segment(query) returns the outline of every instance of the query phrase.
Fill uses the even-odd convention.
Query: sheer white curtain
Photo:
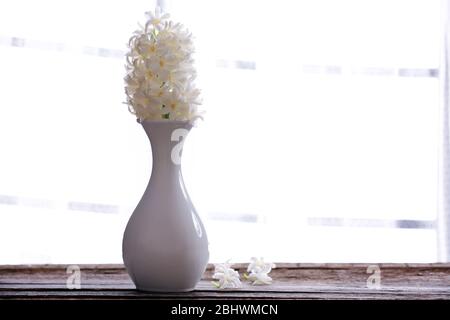
[[[442,136],[435,130],[440,121],[440,54],[442,47],[441,1],[324,1],[203,1],[199,0],[133,1],[11,1],[0,3],[0,148],[0,263],[65,262],[121,262],[121,239],[125,224],[145,188],[151,169],[150,148],[145,135],[123,104],[124,54],[128,38],[146,12],[158,2],[193,31],[197,50],[198,85],[202,88],[206,118],[190,135],[185,145],[183,171],[188,190],[207,228],[212,261],[246,261],[254,255],[277,261],[344,262],[430,262],[438,260],[437,239],[437,220],[439,187],[438,152]]]
[[[251,237],[254,251],[281,259],[325,261],[433,261],[437,259],[436,224],[438,186],[438,164],[439,84],[438,73],[441,38],[439,1],[338,1],[278,1],[276,7],[269,1],[186,2],[173,0],[166,3],[173,16],[189,24],[197,37],[200,77],[209,114],[203,128],[210,133],[194,137],[214,150],[210,154],[199,151],[194,163],[203,163],[198,171],[184,171],[194,197],[211,218],[210,224],[239,226],[239,232],[233,232],[233,249]],[[255,216],[256,224],[231,223],[232,216]],[[227,237],[229,230],[219,228],[217,240]],[[201,178],[204,171],[208,172],[207,178]]]

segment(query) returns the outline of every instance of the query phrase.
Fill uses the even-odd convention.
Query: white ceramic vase
[[[181,171],[181,153],[184,141],[192,126],[188,121],[142,121],[142,125],[149,138],[152,149],[153,161],[151,177],[147,187],[139,203],[131,216],[124,233],[123,244],[123,260],[127,270],[137,289],[145,291],[174,292],[192,291],[204,273],[209,258],[208,243],[205,229],[186,191]]]

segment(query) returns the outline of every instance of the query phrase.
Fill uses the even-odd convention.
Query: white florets
[[[192,57],[194,51],[191,33],[181,24],[168,21],[169,14],[161,14],[160,10],[156,9],[155,13],[147,13],[148,18],[146,24],[141,29],[136,31],[129,41],[129,51],[126,56],[127,60],[126,68],[127,74],[125,78],[127,102],[130,112],[136,115],[139,120],[193,120],[201,115],[198,110],[199,100],[199,91],[195,86],[194,82],[196,74]]]

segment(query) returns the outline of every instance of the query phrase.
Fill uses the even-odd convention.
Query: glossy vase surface
[[[203,275],[209,258],[208,243],[206,232],[202,222],[191,201],[185,187],[181,170],[181,157],[184,142],[193,125],[186,121],[143,121],[141,124],[150,140],[153,160],[151,176],[147,187],[139,203],[131,216],[124,233],[123,242],[123,260],[127,270],[137,289],[145,291],[176,292],[193,290]]]

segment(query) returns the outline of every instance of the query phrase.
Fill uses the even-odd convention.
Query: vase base
[[[168,293],[185,292],[195,291],[194,290],[195,288],[177,289],[172,289],[154,288],[145,288],[136,286],[136,288],[138,291],[149,292]]]

